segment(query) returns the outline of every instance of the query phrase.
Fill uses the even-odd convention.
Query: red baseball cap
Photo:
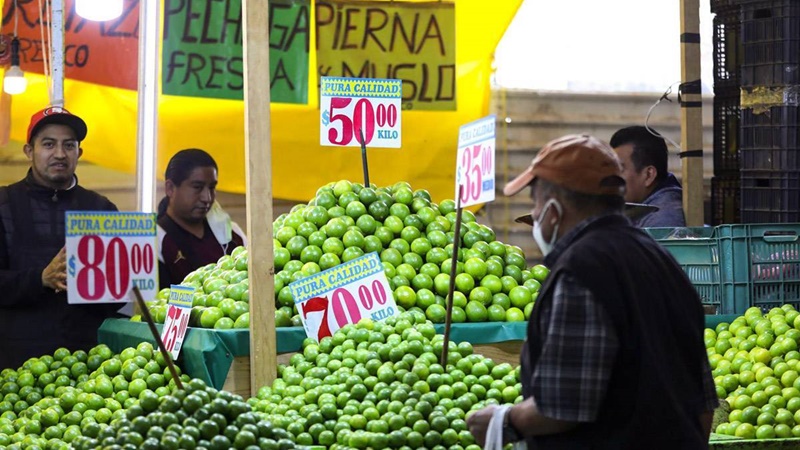
[[[30,143],[33,137],[38,131],[42,127],[49,124],[59,124],[68,126],[75,132],[76,138],[79,142],[84,140],[88,131],[86,123],[79,117],[71,113],[67,110],[61,107],[49,107],[35,113],[32,117],[28,129],[27,142]]]
[[[536,156],[526,170],[505,186],[503,191],[506,196],[514,195],[529,185],[538,177],[566,189],[580,193],[594,195],[624,195],[625,185],[620,160],[608,144],[592,136],[584,135],[568,135],[549,142]]]

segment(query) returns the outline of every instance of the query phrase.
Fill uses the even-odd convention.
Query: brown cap
[[[504,187],[503,193],[508,196],[518,193],[538,177],[564,188],[575,192],[592,195],[624,195],[625,183],[621,176],[622,169],[618,157],[608,144],[592,136],[584,135],[568,135],[549,142],[537,155],[527,169]]]

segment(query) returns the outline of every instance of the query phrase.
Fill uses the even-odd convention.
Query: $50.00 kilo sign
[[[324,146],[360,147],[362,132],[366,146],[381,148],[401,148],[401,108],[402,86],[401,80],[322,77],[320,83],[320,144]]]
[[[382,320],[397,314],[398,310],[378,254],[373,252],[322,272],[301,279],[289,284],[298,311],[308,336],[318,341],[325,337],[330,336],[345,325],[358,323],[362,319]]]
[[[69,304],[88,304],[126,302],[130,301],[129,294],[134,286],[138,287],[144,299],[155,298],[158,290],[156,250],[156,215],[149,213],[121,212],[66,212],[66,225],[67,291]]]

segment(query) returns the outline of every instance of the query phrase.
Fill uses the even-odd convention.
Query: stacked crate
[[[718,0],[711,3],[712,11],[715,15],[713,23],[714,45],[713,49],[714,77],[713,135],[714,171],[711,186],[712,223],[716,225],[730,223],[738,223],[740,219],[740,158],[739,147],[740,99],[740,72],[742,60],[742,54],[740,34],[740,8],[737,1],[727,0]]]
[[[741,218],[743,223],[775,223],[800,222],[800,0],[741,0],[741,36],[742,46],[740,108],[739,134],[741,185]]]

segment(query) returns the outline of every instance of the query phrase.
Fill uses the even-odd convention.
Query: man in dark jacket
[[[0,189],[0,368],[17,368],[29,358],[51,353],[59,347],[66,347],[72,350],[87,350],[96,344],[98,327],[105,318],[113,316],[119,305],[69,305],[66,296],[65,212],[74,210],[91,211],[117,211],[116,206],[105,197],[79,186],[75,170],[82,151],[80,144],[88,132],[84,120],[62,108],[52,107],[33,114],[28,130],[28,140],[23,150],[32,164],[24,180]]]
[[[675,176],[668,171],[668,151],[664,138],[642,126],[632,126],[616,131],[610,141],[622,164],[622,174],[627,186],[625,201],[633,203],[641,203],[657,207],[658,210],[635,219],[633,224],[639,227],[685,227],[685,218],[683,209],[682,188]]]
[[[700,299],[684,272],[668,252],[621,214],[625,187],[619,160],[608,145],[591,136],[566,136],[549,143],[533,161],[529,168],[505,187],[504,193],[511,196],[530,186],[533,203],[533,236],[544,255],[551,274],[542,286],[529,321],[526,341],[521,354],[521,379],[524,401],[508,409],[491,405],[471,415],[466,422],[481,446],[492,417],[502,426],[504,443],[526,440],[529,449],[707,449],[712,416],[717,400],[703,339],[704,322]]]

